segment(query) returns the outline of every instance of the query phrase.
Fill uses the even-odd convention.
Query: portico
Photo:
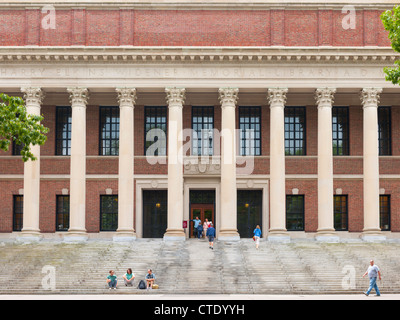
[[[333,225],[333,200],[335,179],[358,179],[364,182],[364,229],[363,238],[367,240],[384,239],[379,227],[379,157],[376,152],[378,140],[377,111],[379,104],[392,105],[392,99],[400,93],[382,77],[382,67],[393,58],[388,50],[348,49],[333,52],[329,49],[304,49],[301,54],[287,47],[284,54],[276,48],[235,50],[223,47],[218,55],[211,49],[195,48],[182,52],[176,49],[164,48],[157,52],[146,49],[123,50],[109,47],[102,56],[96,48],[79,50],[66,56],[54,49],[46,56],[41,48],[19,48],[4,54],[10,62],[1,67],[0,89],[5,92],[17,93],[35,90],[47,94],[44,100],[40,94],[26,100],[29,107],[68,105],[72,107],[71,154],[63,159],[45,155],[45,168],[40,169],[44,158],[37,150],[38,162],[25,165],[23,177],[13,177],[24,181],[23,196],[37,209],[24,211],[24,228],[20,235],[40,236],[40,187],[29,187],[37,184],[40,171],[40,181],[63,180],[70,196],[70,224],[65,241],[80,241],[88,239],[88,205],[91,201],[86,194],[90,181],[112,182],[104,194],[118,195],[118,226],[114,240],[132,240],[143,236],[143,190],[168,190],[167,223],[164,240],[184,240],[189,236],[182,223],[189,220],[190,190],[215,190],[215,213],[218,239],[231,241],[240,239],[237,223],[237,190],[262,190],[262,217],[263,237],[273,241],[290,241],[290,235],[286,229],[286,197],[302,187],[288,189],[287,181],[316,181],[318,186],[316,239],[320,241],[340,241]],[[331,112],[334,105],[363,105],[364,141],[362,155],[358,155],[364,163],[364,171],[351,174],[335,173],[332,151]],[[91,122],[85,118],[93,105],[119,106],[119,155],[106,158],[111,163],[118,163],[117,168],[105,173],[91,168],[96,156],[86,149],[92,142],[86,135],[91,129]],[[285,106],[306,106],[315,111],[317,125],[314,152],[298,157],[285,155]],[[168,130],[167,154],[149,158],[141,152],[136,152],[137,124],[143,129],[143,123],[138,120],[144,114],[136,109],[148,106],[167,106]],[[190,128],[190,106],[214,106],[214,129],[221,133],[221,140],[213,138],[220,145],[210,157],[198,157],[185,150],[186,141],[181,129]],[[261,155],[244,156],[239,153],[237,137],[239,106],[260,106],[263,131],[263,151]],[[289,166],[297,159],[306,166],[310,162],[317,165],[317,171],[309,173],[294,172]],[[61,174],[50,173],[46,164],[60,159],[69,163],[69,169]],[[254,166],[249,172],[240,171],[240,163]],[[152,173],[145,171],[161,167]]]

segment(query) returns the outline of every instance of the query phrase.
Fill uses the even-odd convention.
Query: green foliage
[[[381,19],[385,28],[389,33],[388,38],[390,39],[392,48],[397,52],[400,52],[400,6],[396,6],[392,10],[388,10],[381,14]],[[395,62],[396,67],[389,67],[383,69],[386,74],[386,80],[390,81],[394,84],[400,84],[400,60]]]
[[[27,112],[23,99],[16,97],[11,97],[5,94],[0,93],[0,150],[7,151],[12,141],[18,145],[23,145],[21,153],[23,161],[36,160],[36,158],[30,150],[30,145],[43,145],[47,139],[46,133],[50,130],[39,123],[43,120],[43,117],[29,114]]]

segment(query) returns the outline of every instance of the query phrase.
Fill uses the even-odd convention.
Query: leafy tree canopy
[[[24,101],[22,98],[16,97],[12,97],[2,93],[0,93],[0,150],[7,151],[12,141],[18,145],[22,145],[21,155],[24,162],[31,160],[36,160],[36,158],[30,150],[30,145],[43,145],[47,139],[46,133],[50,130],[39,123],[43,120],[43,117],[27,113]]]
[[[392,10],[388,10],[381,14],[381,19],[385,28],[389,33],[388,38],[390,39],[392,48],[396,51],[400,53],[400,6],[396,6]],[[395,62],[396,67],[388,67],[383,70],[386,74],[386,80],[390,81],[394,84],[400,84],[400,59]]]

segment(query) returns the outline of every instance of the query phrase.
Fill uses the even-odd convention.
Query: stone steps
[[[213,250],[209,250],[206,240],[191,240],[176,243],[159,240],[139,240],[132,243],[115,243],[111,241],[89,241],[83,244],[67,244],[48,241],[42,241],[36,244],[25,244],[7,243],[0,246],[0,294],[49,294],[48,290],[42,288],[42,279],[47,275],[41,272],[44,266],[55,267],[56,290],[50,293],[71,294],[109,294],[105,280],[110,269],[114,270],[119,280],[119,288],[113,292],[117,294],[210,294],[214,293],[237,294],[292,294],[361,293],[368,285],[368,280],[360,278],[366,269],[371,258],[382,268],[383,281],[379,284],[382,293],[400,292],[400,280],[397,276],[400,269],[400,244],[396,243],[373,244],[361,243],[322,244],[312,241],[294,241],[288,244],[278,244],[261,241],[260,250],[256,250],[252,239],[243,239],[238,242],[216,242]],[[154,271],[159,290],[140,290],[135,287],[144,277],[149,267]],[[134,287],[125,287],[121,276],[131,267],[136,277]],[[353,281],[354,287],[344,288],[342,281],[349,267],[354,274]]]

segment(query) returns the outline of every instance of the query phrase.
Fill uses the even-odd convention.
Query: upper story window
[[[258,106],[254,107],[239,107],[239,118],[240,140],[240,155],[245,156],[251,155],[256,156],[261,155],[261,107]]]
[[[71,154],[71,138],[72,116],[72,109],[69,105],[65,107],[57,107],[56,110],[56,155],[63,155],[67,156]]]
[[[213,155],[213,148],[214,138],[213,134],[214,124],[214,107],[203,107],[193,106],[192,109],[192,155]]]
[[[285,155],[306,155],[306,111],[305,107],[285,107],[285,121],[284,119],[285,127]]]
[[[392,155],[392,151],[391,126],[391,107],[378,107],[378,131],[379,155]]]
[[[115,107],[100,107],[100,135],[99,154],[102,155],[114,155],[114,156],[119,154],[119,124],[120,120],[119,113],[119,106]]]
[[[146,106],[145,108],[144,127],[145,125],[144,145],[145,147],[144,151],[145,155],[156,156],[165,156],[167,152],[167,142],[166,138],[167,134],[167,107],[163,106]]]
[[[348,107],[332,107],[332,129],[333,151],[333,155],[349,155],[349,111]]]

